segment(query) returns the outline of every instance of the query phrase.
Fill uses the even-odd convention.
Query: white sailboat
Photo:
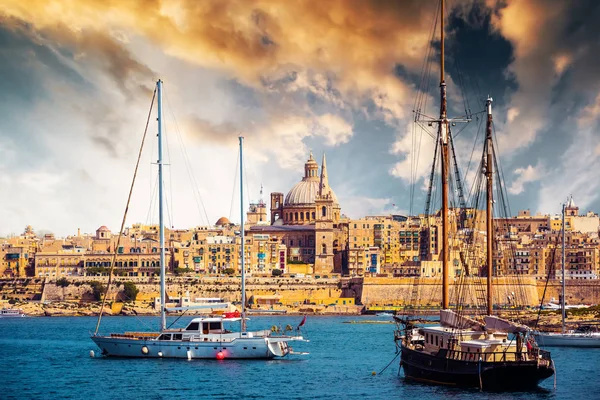
[[[544,346],[559,347],[600,347],[600,332],[585,329],[569,330],[566,329],[566,310],[570,308],[582,308],[579,306],[568,306],[565,302],[565,246],[566,242],[565,237],[565,220],[566,204],[563,204],[562,211],[562,288],[560,308],[549,307],[550,309],[562,309],[562,328],[561,332],[536,332],[535,336],[539,344]],[[569,201],[572,202],[572,197]]]
[[[156,332],[128,332],[103,335],[98,333],[102,314],[100,314],[95,333],[90,337],[100,349],[103,356],[114,357],[205,359],[271,359],[277,357],[284,357],[294,352],[289,344],[292,341],[305,341],[299,329],[304,324],[305,318],[295,330],[290,326],[282,332],[275,330],[246,331],[245,271],[243,185],[243,137],[239,137],[240,155],[240,176],[241,218],[240,240],[242,278],[241,293],[242,313],[226,313],[221,316],[193,318],[184,329],[169,329],[166,324],[166,319],[165,260],[165,245],[163,211],[163,166],[162,143],[162,81],[158,80],[156,86],[156,94],[158,102],[158,149],[160,248],[160,295],[161,323],[160,330]],[[239,322],[239,332],[225,324]],[[208,307],[216,307],[213,303]]]

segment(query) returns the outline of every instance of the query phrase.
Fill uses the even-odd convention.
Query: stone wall
[[[289,304],[321,299],[339,298],[342,293],[338,280],[332,279],[252,278],[246,280],[246,295],[248,299],[252,296],[281,296],[283,302]],[[202,278],[167,278],[166,290],[170,299],[188,295],[193,302],[195,298],[218,297],[230,302],[241,301],[241,283],[239,278],[209,277]],[[80,277],[69,279],[70,285],[64,288],[59,287],[52,283],[46,283],[42,297],[43,301],[84,301],[91,300],[91,288],[88,283],[95,280],[107,285],[107,279],[99,277]],[[159,296],[160,282],[158,278],[115,278],[109,294],[109,299],[113,299],[118,296],[124,282],[133,281],[138,289],[139,293],[136,300],[141,301],[150,301]]]
[[[363,283],[361,300],[364,305],[429,305],[436,306],[440,304],[442,290],[440,278],[370,278],[366,277]],[[538,285],[533,278],[502,277],[494,279],[493,303],[498,304],[510,304],[508,300],[510,295],[512,304],[527,305],[535,306],[539,304]],[[450,295],[450,304],[458,303],[465,305],[483,305],[486,301],[486,283],[485,278],[467,278],[464,284],[456,280],[451,280],[449,289]]]

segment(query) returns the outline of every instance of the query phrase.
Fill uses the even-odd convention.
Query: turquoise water
[[[380,371],[395,357],[392,324],[344,324],[343,320],[384,319],[375,317],[309,317],[304,330],[311,342],[294,345],[296,351],[309,351],[310,355],[267,361],[135,359],[106,359],[98,356],[99,352],[88,335],[95,327],[96,318],[77,317],[0,319],[0,398],[44,399],[55,398],[80,399],[113,399],[242,398],[255,399],[406,398],[435,399],[448,397],[460,399],[481,398],[505,399],[514,398],[559,399],[600,399],[600,385],[597,366],[600,359],[600,349],[556,349],[552,351],[557,370],[557,389],[553,390],[552,378],[543,383],[539,390],[523,393],[481,393],[476,390],[465,390],[408,383],[398,376],[398,359],[383,373],[372,377],[372,371]],[[101,332],[133,330],[156,327],[157,319],[150,317],[104,317]],[[302,317],[252,317],[248,329],[260,329],[274,325],[297,325]],[[89,358],[89,350],[96,350],[96,358]],[[181,325],[191,318],[181,318]]]

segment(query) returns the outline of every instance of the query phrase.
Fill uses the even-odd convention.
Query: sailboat
[[[449,171],[452,136],[450,127],[462,120],[448,118],[444,61],[444,0],[441,0],[440,116],[426,120],[430,125],[437,124],[436,151],[440,148],[441,160],[441,212],[442,228],[440,253],[442,261],[442,295],[439,326],[417,327],[415,321],[395,316],[398,327],[394,337],[401,356],[400,366],[404,372],[405,379],[431,384],[465,387],[477,387],[483,390],[516,390],[534,388],[543,380],[554,374],[554,365],[549,352],[539,349],[527,327],[493,315],[492,290],[494,229],[493,224],[493,186],[494,156],[492,126],[492,98],[487,98],[485,112],[487,116],[484,152],[481,165],[486,194],[486,245],[487,305],[487,314],[481,322],[466,315],[464,309],[451,310],[449,298],[449,257],[450,251],[449,230],[450,226],[449,191]]]
[[[294,354],[290,341],[305,341],[299,327],[304,324],[305,318],[295,330],[290,326],[282,332],[277,329],[250,331],[246,329],[246,319],[244,228],[243,187],[243,137],[239,136],[241,217],[240,242],[242,279],[241,284],[241,312],[192,319],[185,328],[172,329],[166,326],[166,318],[165,259],[165,245],[163,211],[163,170],[162,137],[162,80],[157,80],[155,93],[158,105],[158,154],[160,254],[160,297],[161,321],[160,330],[156,332],[128,332],[103,335],[98,333],[102,314],[100,313],[95,331],[91,338],[100,349],[103,356],[110,357],[163,358],[198,359],[270,359]],[[225,324],[240,322],[240,331],[234,331]],[[215,309],[214,303],[207,306]]]
[[[566,245],[565,234],[565,217],[567,204],[562,205],[562,250],[561,254],[562,258],[561,262],[562,266],[562,289],[560,307],[562,311],[561,316],[562,324],[562,328],[561,332],[543,332],[539,331],[535,333],[535,337],[540,344],[551,347],[600,347],[600,332],[585,329],[582,327],[576,330],[571,330],[567,331],[566,326],[566,309],[570,308],[565,304],[565,249]],[[572,196],[569,202],[572,203]]]

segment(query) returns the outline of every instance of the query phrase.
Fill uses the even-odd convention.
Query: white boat
[[[600,347],[600,332],[596,332],[589,330],[580,329],[573,331],[566,331],[566,309],[583,308],[588,306],[582,305],[574,305],[570,306],[565,304],[565,215],[567,204],[564,203],[562,209],[562,292],[560,305],[555,305],[552,301],[542,308],[556,309],[562,309],[562,331],[558,333],[550,332],[543,332],[539,331],[534,334],[538,342],[543,346],[560,347]],[[572,195],[568,202],[572,206],[573,200]]]
[[[98,334],[102,313],[101,311],[95,333],[90,337],[99,347],[102,355],[110,357],[173,358],[192,359],[271,359],[277,357],[284,357],[294,352],[289,344],[293,341],[305,341],[299,328],[306,322],[306,316],[295,329],[289,325],[284,330],[274,327],[270,329],[250,332],[246,330],[245,283],[245,252],[241,250],[241,268],[242,272],[241,299],[242,313],[228,313],[214,317],[194,318],[184,329],[171,329],[166,327],[166,308],[165,269],[165,249],[163,207],[162,107],[162,81],[158,80],[155,93],[158,101],[158,158],[159,180],[160,266],[160,296],[161,324],[159,332],[128,332],[105,335]],[[243,178],[243,137],[239,137],[240,154],[240,176],[241,216],[240,243],[245,243],[244,235]],[[240,328],[237,332],[224,324],[238,322]],[[215,307],[216,303],[210,303],[193,307]],[[123,232],[124,218],[119,232]],[[112,266],[109,278],[109,287],[112,274]],[[175,311],[181,311],[182,307],[177,307]]]
[[[5,308],[0,310],[0,318],[7,318],[24,317],[26,316],[21,309],[11,309]]]
[[[538,342],[541,346],[558,347],[600,347],[600,332],[586,332],[568,331],[566,332],[555,333],[543,332],[537,332],[535,335]]]
[[[379,312],[381,313],[374,314],[378,317],[393,317],[393,314],[392,313],[384,312]]]

